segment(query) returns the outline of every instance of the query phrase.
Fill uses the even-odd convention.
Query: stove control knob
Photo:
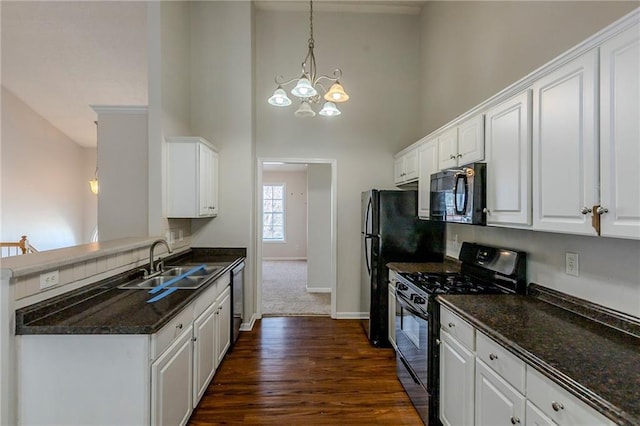
[[[397,287],[398,289],[403,291],[408,289],[408,287],[404,284],[400,283],[399,282]]]
[[[426,302],[427,301],[423,298],[417,295],[415,295],[414,299],[414,303],[419,304],[425,304]]]

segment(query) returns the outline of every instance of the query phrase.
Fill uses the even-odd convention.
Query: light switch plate
[[[59,284],[59,270],[56,270],[41,274],[40,275],[40,289],[44,289]]]
[[[565,266],[566,274],[574,276],[579,276],[579,255],[576,253],[565,252]]]

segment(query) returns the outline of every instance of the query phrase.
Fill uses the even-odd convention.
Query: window
[[[263,241],[276,241],[283,242],[285,237],[284,230],[284,184],[265,184],[263,187]]]

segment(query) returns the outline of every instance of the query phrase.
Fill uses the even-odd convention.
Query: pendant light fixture
[[[268,100],[269,104],[280,107],[292,105],[292,101],[287,95],[283,87],[292,83],[296,83],[290,93],[300,99],[300,104],[294,115],[298,117],[314,117],[317,113],[311,108],[311,104],[317,104],[322,100],[326,101],[318,114],[325,116],[336,116],[341,114],[335,103],[346,102],[349,98],[339,80],[343,72],[339,69],[334,69],[333,76],[323,75],[317,76],[316,62],[314,52],[313,23],[313,7],[312,0],[310,0],[310,35],[308,41],[308,52],[302,64],[302,72],[301,76],[286,80],[281,75],[274,78],[277,87],[273,94]],[[319,81],[324,79],[333,84],[328,89]],[[320,93],[325,93],[322,97]]]

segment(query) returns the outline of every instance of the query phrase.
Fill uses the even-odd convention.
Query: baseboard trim
[[[257,320],[257,316],[255,313],[254,316],[253,314],[249,323],[242,323],[240,327],[240,331],[250,331],[252,330],[256,320]]]
[[[336,315],[336,319],[368,319],[370,313],[366,312],[337,312]]]
[[[329,288],[312,288],[306,287],[306,291],[309,293],[331,293],[331,289]]]
[[[307,259],[307,257],[263,257],[262,260],[265,261],[277,261],[298,260],[302,260],[306,261]]]

